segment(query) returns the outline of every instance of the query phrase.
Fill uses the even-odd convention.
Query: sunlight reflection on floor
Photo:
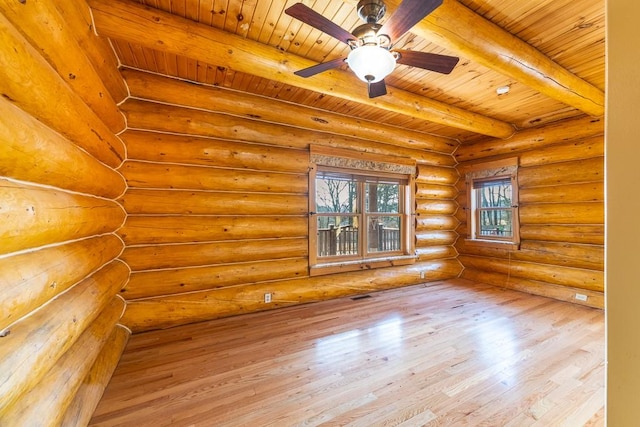
[[[316,362],[323,364],[329,363],[333,364],[337,363],[348,364],[356,361],[362,359],[363,355],[360,349],[364,346],[369,347],[383,344],[386,349],[392,351],[397,355],[397,350],[401,350],[403,345],[403,319],[397,315],[382,320],[371,327],[364,330],[360,329],[353,329],[317,339],[315,344]]]

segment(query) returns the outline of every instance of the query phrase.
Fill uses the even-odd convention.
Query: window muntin
[[[474,238],[479,239],[486,239],[511,240],[513,237],[513,194],[511,181],[510,177],[485,180],[474,180],[473,185],[474,232]]]
[[[402,241],[401,237],[403,231],[401,201],[403,195],[401,182],[365,182],[365,189],[366,195],[365,200],[365,204],[368,220],[368,252],[397,252],[402,251]]]
[[[499,247],[507,245],[516,250],[519,246],[518,189],[517,180],[518,158],[510,158],[499,161],[480,163],[466,167],[467,207],[466,206],[468,234],[466,240],[469,244]]]
[[[406,245],[403,240],[407,226],[405,202],[407,187],[407,178],[355,174],[349,171],[340,171],[319,167],[315,179],[315,204],[317,244],[316,252],[319,262],[342,260],[364,259],[390,255],[400,255],[406,252]]]

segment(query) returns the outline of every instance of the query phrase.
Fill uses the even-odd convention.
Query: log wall
[[[125,158],[125,146],[117,134],[125,129],[125,121],[116,104],[127,96],[126,86],[116,67],[117,61],[110,46],[93,34],[88,6],[83,0],[48,1],[32,0],[25,2],[1,0],[0,5],[0,145],[0,426],[49,425],[86,425],[131,333],[119,323],[126,304],[117,292],[127,283],[130,272],[128,266],[118,258],[125,245],[115,232],[124,222],[126,213],[116,200],[125,191],[126,181],[116,169]]]
[[[461,224],[457,229],[461,237],[456,244],[460,261],[465,267],[461,277],[600,308],[604,306],[604,129],[602,120],[585,118],[558,123],[541,128],[521,132],[508,141],[482,141],[459,147],[454,156],[461,161],[458,168],[463,177],[465,166],[479,162],[517,156],[519,160],[518,178],[521,244],[519,250],[511,250],[473,246],[465,244],[467,229],[465,210],[460,208],[457,217]],[[461,207],[466,207],[467,199],[464,179],[460,179],[457,187],[460,192],[457,200]],[[576,299],[576,294],[587,295],[587,302]]]
[[[129,188],[120,199],[129,216],[118,233],[127,245],[121,257],[132,269],[130,281],[120,294],[128,301],[124,321],[134,332],[169,327],[190,322],[455,277],[462,271],[453,246],[456,240],[456,173],[450,140],[355,120],[343,116],[212,87],[201,86],[131,70],[122,71],[133,96],[121,106],[130,128],[122,134],[129,154],[121,169]],[[416,184],[417,263],[411,265],[309,278],[308,262],[309,144],[413,158],[420,164]],[[272,303],[264,304],[264,293],[272,293]],[[399,134],[394,142],[390,132]]]
[[[0,425],[38,425],[44,418],[51,424],[86,425],[131,333],[226,316],[462,276],[467,278],[572,301],[577,291],[590,297],[585,304],[602,307],[604,225],[602,122],[585,119],[524,131],[506,141],[485,140],[458,148],[455,141],[245,94],[173,80],[131,70],[117,71],[118,64],[109,43],[93,34],[91,15],[85,0],[0,0],[0,173]],[[310,277],[308,261],[309,145],[412,158],[417,162],[414,215],[416,258],[415,264]],[[521,248],[518,252],[468,247],[459,236],[466,234],[464,165],[514,155],[519,157]],[[266,292],[272,293],[272,303],[263,303]]]

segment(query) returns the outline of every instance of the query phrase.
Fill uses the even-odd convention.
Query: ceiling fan
[[[392,50],[394,42],[421,20],[442,4],[443,0],[404,0],[393,15],[383,25],[377,23],[387,11],[383,0],[360,0],[357,5],[357,14],[365,23],[359,26],[351,33],[336,24],[302,3],[298,3],[286,9],[285,13],[331,36],[348,45],[352,49],[347,58],[339,58],[312,66],[295,72],[297,76],[308,77],[338,67],[346,62],[354,73],[362,80],[368,84],[368,92],[370,99],[387,94],[384,78],[393,71],[397,63],[446,74],[450,73],[458,62],[460,58],[449,56],[401,49]]]

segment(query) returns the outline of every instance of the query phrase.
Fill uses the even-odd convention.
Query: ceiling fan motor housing
[[[358,15],[365,23],[370,24],[374,24],[378,22],[384,15],[386,11],[386,6],[382,0],[360,0],[357,5],[357,11]]]
[[[358,47],[358,46],[371,45],[379,46],[385,48],[390,48],[391,42],[388,36],[382,34],[378,34],[379,29],[382,28],[380,24],[371,23],[367,24],[363,24],[355,28],[352,33],[355,38],[350,44],[351,49]]]

